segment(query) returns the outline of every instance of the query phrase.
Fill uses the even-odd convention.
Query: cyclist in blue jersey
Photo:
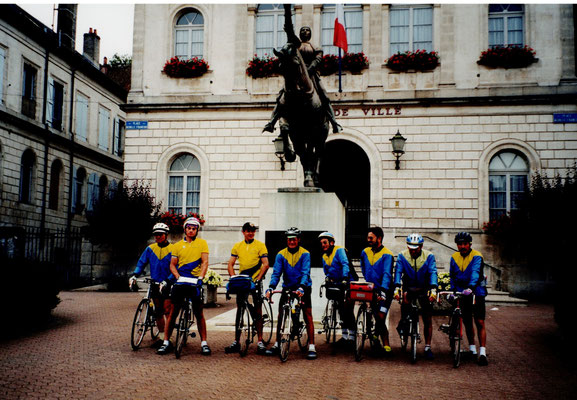
[[[389,334],[386,324],[386,319],[393,297],[393,266],[394,258],[393,253],[382,244],[384,233],[380,227],[372,227],[368,229],[367,240],[369,246],[362,251],[361,256],[361,268],[365,281],[373,283],[377,295],[371,305],[371,308],[375,314],[376,328],[382,339],[383,345],[384,355],[388,356],[392,354],[389,339]]]
[[[239,266],[239,274],[251,276],[257,287],[250,292],[255,310],[259,318],[256,322],[257,333],[258,337],[257,350],[257,354],[265,354],[266,348],[263,342],[262,299],[262,281],[269,267],[268,256],[268,252],[264,243],[255,239],[256,226],[250,222],[246,222],[242,228],[244,240],[235,244],[232,249],[230,258],[228,264],[228,272],[231,277],[235,275],[234,265],[238,259]],[[238,353],[240,350],[240,331],[235,331],[235,341],[229,346],[225,347],[225,353]],[[242,295],[236,295],[237,307],[237,319],[239,318],[238,313],[238,307],[244,300]]]
[[[311,291],[312,281],[310,275],[310,252],[300,246],[300,237],[301,233],[298,228],[292,227],[285,232],[287,243],[287,247],[279,252],[276,257],[270,282],[267,290],[265,296],[270,299],[272,292],[277,286],[282,276],[283,282],[282,287],[293,291],[297,291],[301,297],[303,303],[302,310],[305,319],[309,345],[309,350],[307,355],[307,359],[316,359],[317,355],[314,342],[314,327],[312,313]],[[286,300],[286,295],[282,293],[279,303],[279,311],[277,329],[277,339],[273,346],[265,352],[268,355],[279,355],[280,330],[283,317],[282,312],[282,306]]]
[[[432,330],[432,302],[436,300],[437,295],[436,290],[438,282],[437,274],[436,261],[434,255],[430,252],[423,249],[424,240],[421,235],[413,233],[407,237],[406,241],[408,249],[398,254],[396,264],[394,284],[396,288],[394,294],[394,298],[399,300],[401,292],[401,284],[404,292],[404,296],[401,306],[401,322],[397,329],[401,331],[408,328],[402,326],[405,316],[410,312],[410,302],[415,298],[417,298],[421,306],[425,338],[425,356],[428,360],[434,358],[431,348]]]
[[[184,230],[185,235],[184,239],[174,244],[173,249],[172,259],[170,267],[172,273],[177,284],[173,285],[171,296],[173,297],[174,309],[170,321],[171,321],[170,328],[172,329],[183,299],[182,291],[186,289],[186,284],[178,284],[179,278],[196,278],[200,281],[197,284],[201,289],[203,280],[208,269],[208,263],[209,249],[206,240],[198,237],[198,232],[200,228],[200,223],[197,218],[191,217],[184,222]],[[203,311],[203,301],[201,296],[195,296],[193,300],[193,311],[196,318],[199,333],[201,341],[201,355],[211,355],[211,350],[206,341],[207,336],[206,323]]]
[[[173,305],[168,295],[167,284],[170,275],[171,277],[170,267],[172,247],[167,238],[169,231],[169,227],[163,223],[156,223],[153,228],[152,233],[156,242],[148,246],[144,251],[138,261],[135,269],[129,280],[129,284],[131,288],[136,287],[136,278],[142,274],[146,266],[149,265],[151,278],[153,281],[151,284],[151,294],[155,307],[155,316],[157,325],[160,332],[164,334],[164,342],[161,338],[152,345],[158,349],[165,343],[169,343],[170,335],[171,331],[165,330]]]
[[[455,237],[455,242],[459,250],[453,254],[450,261],[450,282],[452,290],[463,292],[464,296],[461,301],[461,305],[463,321],[470,346],[470,352],[475,358],[477,355],[475,340],[475,334],[473,324],[474,319],[480,344],[479,355],[477,360],[479,365],[484,366],[488,365],[488,361],[486,353],[486,340],[485,317],[486,313],[485,304],[485,300],[487,292],[483,270],[483,257],[481,253],[472,248],[472,236],[467,232],[460,232]],[[473,293],[476,298],[473,305]]]
[[[319,235],[319,239],[322,252],[322,262],[327,284],[340,287],[344,294],[348,287],[350,281],[358,278],[354,272],[354,268],[350,266],[347,254],[345,248],[341,246],[335,246],[335,238],[333,234],[329,232],[324,232]],[[342,337],[338,342],[346,345],[354,343],[355,335],[354,302],[346,297],[339,302],[340,307],[339,312],[343,320],[342,333]]]

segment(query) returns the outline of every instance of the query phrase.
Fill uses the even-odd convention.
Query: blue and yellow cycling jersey
[[[466,257],[462,257],[459,252],[455,252],[452,256],[450,262],[450,267],[451,289],[458,291],[462,291],[468,288],[471,288],[476,296],[487,296],[487,291],[484,283],[483,262],[483,255],[478,251],[472,249]]]
[[[309,287],[313,284],[310,275],[310,252],[300,246],[295,253],[291,253],[288,248],[281,250],[276,257],[269,286],[274,289],[275,289],[279,282],[281,277],[283,278],[283,288],[305,287]]]
[[[248,275],[255,279],[259,275],[262,265],[262,258],[266,258],[268,255],[267,249],[264,243],[257,240],[254,240],[249,243],[243,240],[243,241],[237,243],[232,247],[231,256],[238,258],[239,268],[239,274]]]
[[[146,265],[150,265],[150,271],[151,279],[157,282],[161,282],[167,279],[171,274],[170,268],[171,256],[173,245],[168,242],[166,246],[161,246],[157,243],[153,243],[146,248],[139,259],[136,267],[133,273],[134,275],[139,276],[143,271]]]
[[[340,246],[334,246],[333,250],[329,256],[325,252],[322,257],[323,269],[326,277],[335,282],[339,282],[343,280],[350,280],[349,272],[349,262],[344,248]]]
[[[371,247],[366,247],[361,254],[361,270],[366,281],[374,283],[376,288],[384,290],[390,290],[393,279],[393,253],[385,247],[382,247],[375,253]]]
[[[408,249],[398,254],[396,265],[394,283],[396,287],[401,285],[406,288],[419,289],[428,289],[437,286],[438,282],[437,274],[436,261],[434,256],[431,252],[424,250],[421,251],[421,255],[416,259],[412,258]]]
[[[172,256],[178,258],[177,270],[182,277],[198,277],[201,270],[201,255],[204,253],[209,253],[209,249],[206,240],[197,237],[196,239],[189,243],[185,238],[173,245],[173,249]]]

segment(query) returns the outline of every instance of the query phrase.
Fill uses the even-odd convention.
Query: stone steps
[[[486,304],[492,306],[496,305],[507,306],[528,306],[528,301],[524,299],[517,298],[510,296],[509,292],[498,291],[493,289],[489,287],[488,290],[488,294],[486,298]]]

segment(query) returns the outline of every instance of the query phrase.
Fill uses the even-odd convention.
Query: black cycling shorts
[[[461,297],[460,303],[462,312],[464,317],[467,317],[471,315],[476,319],[485,320],[486,314],[486,307],[485,296],[475,296],[475,304],[473,304],[473,295]]]

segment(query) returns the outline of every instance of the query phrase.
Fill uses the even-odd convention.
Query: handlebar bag
[[[255,287],[251,277],[247,275],[233,275],[230,279],[227,285],[227,292],[231,294],[243,294],[248,292]]]
[[[351,300],[368,301],[372,301],[373,299],[374,284],[370,282],[361,282],[355,281],[350,283],[349,296]]]

